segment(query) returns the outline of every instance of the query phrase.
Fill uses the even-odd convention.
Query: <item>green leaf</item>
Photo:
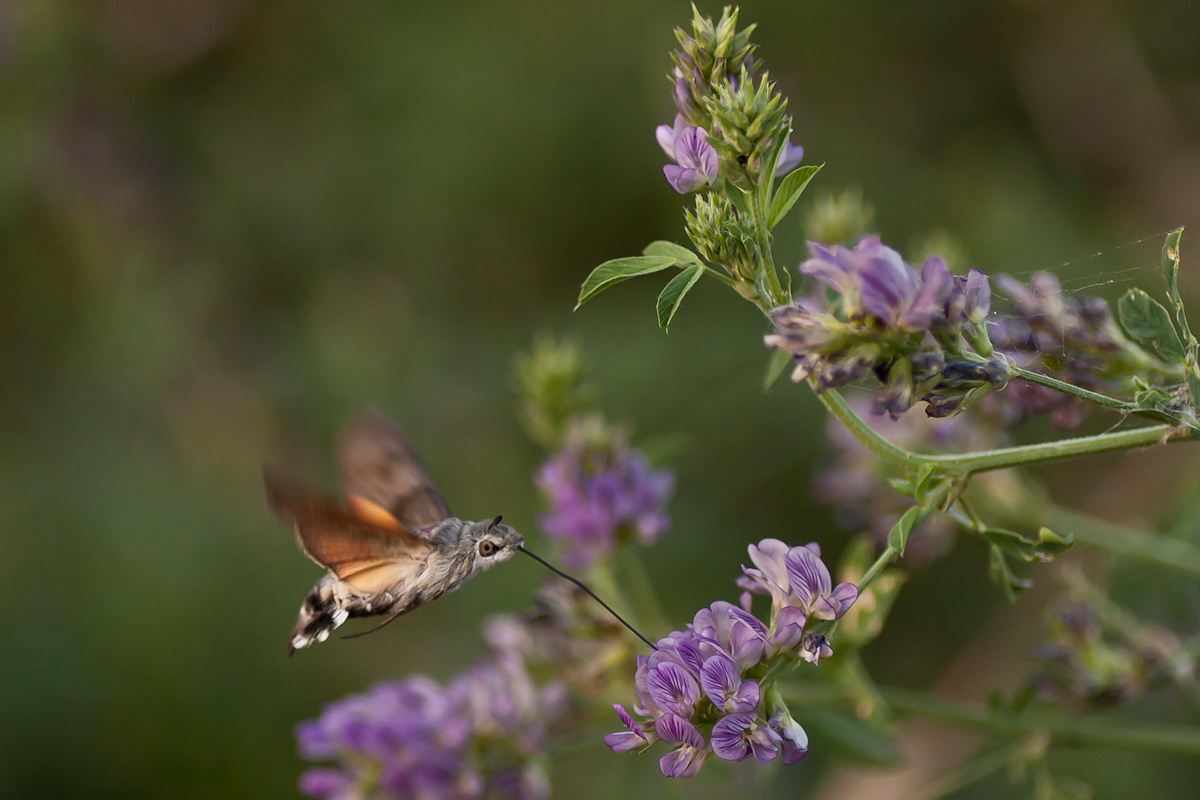
[[[894,525],[888,535],[888,546],[894,548],[902,557],[907,542],[914,528],[921,523],[928,514],[927,510],[919,506],[911,506]]]
[[[703,267],[699,265],[694,265],[686,268],[677,275],[664,287],[657,300],[657,313],[660,326],[666,331],[683,298],[703,274]]]
[[[1187,373],[1187,381],[1192,401],[1193,408],[1200,409],[1200,377],[1196,373],[1194,366],[1189,366]]]
[[[915,483],[914,498],[919,505],[927,505],[926,500],[928,492],[931,487],[931,480],[934,476],[935,465],[926,463],[919,468],[916,476]]]
[[[767,217],[768,228],[774,228],[792,208],[811,180],[823,165],[799,167],[785,177],[776,190],[771,202]]]
[[[898,765],[901,757],[895,739],[880,728],[853,716],[817,706],[808,706],[803,709],[799,719],[810,736],[822,746],[828,745],[830,751],[850,760],[881,767],[893,767]]]
[[[1184,229],[1182,227],[1167,234],[1162,251],[1162,271],[1167,284],[1169,294],[1172,300],[1178,302],[1179,298],[1178,285],[1178,275],[1180,260],[1180,239]]]
[[[700,257],[694,252],[688,248],[666,240],[660,240],[650,243],[643,251],[643,255],[654,257],[669,257],[684,265],[697,264],[702,263]]]
[[[765,207],[769,201],[773,191],[775,182],[775,170],[779,157],[784,149],[792,131],[790,127],[785,127],[777,135],[768,151],[768,155],[763,161],[759,189],[760,201]]]
[[[1168,364],[1181,363],[1185,357],[1185,351],[1166,308],[1140,289],[1133,288],[1120,298],[1118,305],[1119,320],[1127,335],[1142,348]]]
[[[637,256],[616,259],[605,262],[595,268],[582,284],[576,310],[585,302],[600,292],[618,283],[633,277],[657,272],[678,264],[674,257],[660,256]]]
[[[1048,562],[1069,548],[1073,543],[1073,537],[1069,534],[1062,536],[1044,527],[1039,530],[1038,540],[1027,539],[1017,532],[996,528],[989,528],[981,533],[982,537],[1005,554],[1030,562],[1036,561]]]
[[[990,548],[989,559],[989,576],[992,582],[1004,590],[1009,602],[1015,602],[1017,594],[1033,585],[1031,581],[1017,578],[1011,571],[1004,553],[998,546],[994,545]]]
[[[1147,383],[1138,376],[1133,376],[1132,380],[1135,390],[1135,401],[1141,408],[1166,410],[1170,407],[1174,399],[1171,395],[1164,391]]]
[[[794,363],[794,359],[791,353],[781,349],[774,349],[770,355],[766,371],[763,382],[763,392],[769,391],[783,373]]]

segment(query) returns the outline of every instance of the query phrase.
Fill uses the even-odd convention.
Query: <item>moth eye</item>
[[[495,543],[489,540],[485,540],[479,543],[478,550],[479,554],[484,557],[489,557],[495,554],[497,547]]]

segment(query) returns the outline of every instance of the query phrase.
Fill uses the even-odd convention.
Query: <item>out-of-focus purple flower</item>
[[[1004,275],[997,277],[999,287],[1009,300],[1009,316],[991,320],[992,339],[997,349],[1020,367],[1049,374],[1074,385],[1107,394],[1132,394],[1136,389],[1134,378],[1154,384],[1178,382],[1171,365],[1166,365],[1127,339],[1114,320],[1109,304],[1101,298],[1064,296],[1058,280],[1051,273],[1036,273],[1026,285]],[[1084,419],[1090,406],[1050,389],[1013,381],[995,399],[1014,421],[1047,413],[1056,426],[1072,429]]]
[[[781,740],[780,735],[763,723],[750,713],[729,714],[717,722],[712,731],[712,751],[723,760],[740,761],[752,755],[761,764],[768,763],[778,755],[778,745]]]
[[[707,140],[708,134],[704,128],[689,125],[681,114],[676,116],[673,126],[661,125],[656,128],[656,139],[666,154],[677,163],[665,165],[663,169],[667,180],[678,193],[685,194],[705,187],[713,183],[718,176],[719,162],[717,152]]]
[[[1193,685],[1196,674],[1196,659],[1172,631],[1139,621],[1128,613],[1120,626],[1113,625],[1085,603],[1072,600],[1052,608],[1048,622],[1049,640],[1039,644],[1032,653],[1040,667],[1026,682],[1036,699],[1072,706],[1110,706],[1134,699],[1149,689],[1175,683]]]
[[[550,508],[537,519],[545,535],[563,546],[563,560],[572,568],[585,568],[596,560],[610,555],[621,535],[631,536],[644,545],[656,542],[666,531],[670,523],[665,508],[673,489],[674,478],[668,470],[653,470],[643,455],[620,441],[601,448],[569,437],[564,448],[540,467],[534,479],[547,498]]]
[[[311,797],[327,800],[340,800],[344,798],[352,797],[353,785],[344,773],[334,769],[323,769],[317,768],[305,771],[301,776],[299,784],[300,792]]]
[[[793,145],[789,139],[784,145],[783,151],[780,154],[776,163],[775,172],[776,177],[783,177],[800,165],[803,159],[804,149],[802,145]]]
[[[469,670],[444,687],[423,676],[412,676],[402,681],[378,685],[362,695],[350,696],[328,706],[317,720],[306,721],[297,727],[297,741],[302,757],[320,760],[337,759],[337,769],[322,767],[309,770],[301,777],[301,791],[318,798],[359,798],[370,788],[370,797],[403,799],[435,797],[470,800],[491,792],[521,800],[540,800],[548,794],[531,760],[543,751],[545,725],[563,712],[558,685],[535,686],[518,656],[498,652],[493,659]],[[504,742],[494,758],[509,761],[485,772],[480,758],[489,754],[493,742]]]
[[[675,745],[676,749],[660,758],[660,770],[665,777],[680,778],[692,777],[698,773],[707,757],[708,745],[698,729],[690,722],[674,714],[667,714],[655,720],[655,728],[658,735],[666,744]]]
[[[910,502],[894,490],[888,482],[896,473],[835,419],[829,419],[825,437],[832,457],[813,478],[812,495],[817,502],[833,508],[835,520],[842,529],[852,533],[863,533],[881,545],[886,543],[888,533]],[[916,452],[960,453],[999,446],[998,431],[979,417],[962,415],[946,419],[934,419],[922,414],[909,414],[896,418],[873,414],[871,400],[859,396],[847,398],[850,406],[872,429],[897,446]],[[951,542],[955,526],[948,516],[934,515],[922,523],[911,535],[905,555],[905,563],[927,562],[945,552]],[[978,476],[983,485],[1003,493],[1011,491],[1009,475],[997,472]],[[1013,381],[1004,392],[1023,384]]]
[[[488,786],[490,794],[511,800],[549,800],[551,788],[546,774],[541,764],[531,763],[523,766],[497,770],[490,775]]]

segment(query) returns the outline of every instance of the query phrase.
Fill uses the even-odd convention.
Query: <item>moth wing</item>
[[[368,409],[349,421],[340,438],[338,459],[344,489],[357,509],[362,499],[379,506],[398,521],[405,530],[414,532],[448,518],[450,513],[442,496],[422,466],[411,443],[400,427],[377,410]]]
[[[301,549],[315,563],[332,571],[339,579],[364,592],[374,592],[415,577],[424,567],[435,548],[425,539],[411,535],[394,520],[389,524],[365,517],[343,508],[314,492],[288,483],[270,474],[264,474],[268,504],[275,512],[292,523]]]

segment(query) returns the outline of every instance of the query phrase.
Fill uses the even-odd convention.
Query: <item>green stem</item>
[[[770,299],[775,306],[786,304],[789,300],[780,284],[777,272],[774,264],[772,250],[770,244],[770,235],[758,190],[749,191],[750,207],[757,248],[760,254],[762,268],[768,283]]]
[[[1125,720],[1103,719],[1077,719],[1026,712],[1022,714],[997,714],[980,705],[947,699],[908,690],[886,688],[881,690],[884,698],[894,710],[974,728],[1003,736],[1022,737],[1032,734],[1044,734],[1053,745],[1169,752],[1200,757],[1200,729],[1190,726],[1162,724],[1140,724]]]
[[[1085,401],[1127,414],[1131,414],[1160,422],[1165,421],[1170,422],[1174,419],[1163,412],[1143,408],[1134,402],[1123,400],[1088,390],[1035,371],[1015,367],[1011,370],[1014,376],[1029,383],[1036,384]]]
[[[1197,438],[1197,433],[1165,424],[1043,443],[962,454],[933,455],[919,454],[899,447],[886,440],[859,417],[835,389],[826,389],[817,395],[829,411],[857,438],[878,455],[905,466],[916,468],[928,465],[945,474],[965,475],[1008,468]]]
[[[898,550],[888,546],[877,558],[862,577],[857,585],[860,594],[864,591],[875,581],[885,568],[898,558],[900,554]]]
[[[1030,383],[1038,385],[1111,409],[1124,412],[1132,413],[1143,410],[1135,403],[1115,398],[1085,389],[1041,373],[1014,366],[1011,370],[1013,376]]]

